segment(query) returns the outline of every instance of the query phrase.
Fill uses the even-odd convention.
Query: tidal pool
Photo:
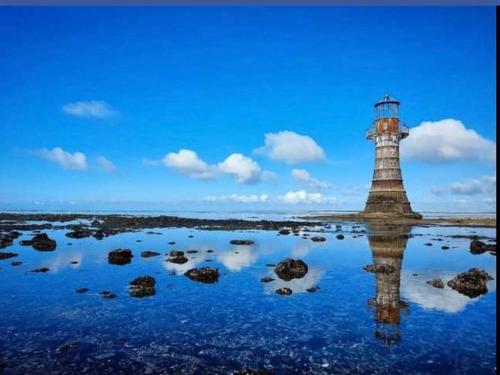
[[[259,370],[263,373],[364,374],[496,374],[496,259],[490,252],[475,256],[469,252],[470,234],[495,238],[495,229],[484,228],[375,226],[365,228],[367,233],[352,233],[354,224],[344,224],[337,232],[332,222],[332,229],[320,234],[326,242],[315,242],[301,236],[278,235],[276,231],[216,231],[185,229],[158,229],[123,233],[97,240],[92,237],[76,239],[66,237],[67,230],[44,230],[57,243],[56,251],[42,252],[20,245],[18,241],[32,238],[31,232],[25,232],[10,246],[1,250],[18,253],[17,257],[0,261],[0,372],[7,374],[64,374],[87,373],[132,374],[228,374],[244,370]],[[495,280],[487,282],[489,293],[472,299],[446,286],[447,280],[473,267],[485,269]],[[285,281],[276,277],[272,265],[288,257],[305,260],[309,270],[304,277]],[[140,298],[131,297],[128,283],[140,275],[151,275],[156,281],[154,296]],[[183,275],[188,269],[206,266],[218,268],[221,275],[216,283],[207,284],[194,281]],[[118,248],[131,249],[134,256],[128,265],[108,264],[108,252]],[[395,272],[384,274],[366,272],[362,267],[373,263],[392,264]],[[165,261],[170,250],[183,250],[188,261],[182,265]],[[446,287],[440,289],[427,284],[428,279],[443,278]],[[250,239],[254,245],[231,245],[232,239]],[[275,294],[278,288],[290,288],[293,293],[289,296]],[[141,251],[157,251],[162,255],[142,258]],[[103,298],[100,292],[106,290],[114,293],[117,298]],[[46,266],[50,271],[43,273],[29,271]],[[77,288],[89,288],[86,293],[76,293]],[[274,278],[272,282],[260,282],[266,276]],[[12,261],[21,261],[22,265],[12,266]],[[345,239],[336,239],[341,231]]]

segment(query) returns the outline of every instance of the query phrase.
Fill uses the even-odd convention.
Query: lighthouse
[[[371,187],[363,215],[368,216],[385,216],[404,217],[420,219],[421,215],[412,211],[411,206],[405,191],[400,167],[399,146],[400,141],[409,136],[409,129],[400,122],[399,110],[400,102],[386,93],[375,105],[375,119],[372,127],[367,130],[366,138],[375,142],[375,165]]]

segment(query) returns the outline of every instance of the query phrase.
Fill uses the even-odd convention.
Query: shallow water
[[[327,242],[315,243],[300,236],[280,235],[271,231],[222,232],[187,229],[155,229],[159,234],[146,234],[148,230],[111,236],[99,241],[93,238],[73,239],[64,236],[65,230],[44,231],[58,242],[54,252],[42,252],[18,245],[19,240],[32,238],[28,231],[3,251],[19,253],[18,257],[0,261],[0,366],[6,374],[41,373],[104,373],[229,374],[240,369],[261,369],[276,374],[303,373],[327,374],[358,373],[391,374],[496,373],[496,280],[488,283],[489,293],[473,300],[449,288],[437,289],[425,283],[430,278],[441,277],[445,282],[455,275],[472,267],[484,269],[496,279],[495,256],[488,253],[473,256],[468,250],[469,240],[449,236],[474,234],[496,237],[495,230],[485,228],[369,227],[369,234],[353,238],[352,225],[343,224],[344,240],[337,240],[334,230],[323,234]],[[288,281],[278,280],[271,265],[287,257],[303,259],[310,267],[305,277]],[[139,275],[152,275],[156,280],[156,295],[144,298],[129,296],[128,283]],[[217,284],[204,284],[190,280],[182,274],[191,267],[214,266],[222,273]],[[107,253],[114,248],[131,248],[134,256],[130,265],[108,265]],[[363,271],[362,266],[375,262],[390,262],[397,270],[390,278]],[[199,253],[187,254],[189,262],[180,266],[166,261],[166,252],[195,249]],[[249,246],[236,246],[229,243],[234,238],[252,239],[256,244]],[[288,286],[294,293],[290,296],[276,295],[275,289]],[[118,298],[106,300],[98,294],[103,290],[112,290]],[[140,257],[142,250],[158,251],[163,255],[150,258]],[[28,272],[39,267],[49,267],[48,273]],[[271,275],[275,280],[264,284],[259,279]],[[78,294],[74,290],[81,287],[89,288],[88,293]],[[321,287],[314,294],[306,291],[312,286]],[[16,260],[24,262],[19,267],[10,266]],[[68,350],[61,350],[61,345],[72,343]],[[407,241],[405,234],[411,231],[413,235]],[[441,250],[442,245],[450,246],[450,250]],[[368,303],[375,297],[379,304]],[[409,305],[401,308],[400,300]]]

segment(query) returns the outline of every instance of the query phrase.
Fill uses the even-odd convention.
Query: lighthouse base
[[[421,219],[422,215],[412,211],[410,203],[407,198],[405,191],[371,191],[369,194],[364,211],[359,214],[365,217],[399,217]]]

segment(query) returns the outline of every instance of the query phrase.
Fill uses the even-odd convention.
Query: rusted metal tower
[[[375,142],[375,165],[371,187],[363,215],[368,216],[391,216],[402,217],[421,218],[421,215],[412,211],[410,204],[405,191],[400,167],[399,148],[400,141],[409,135],[409,128],[400,123],[399,110],[400,102],[387,94],[374,105],[376,114],[373,126],[367,130],[366,138]]]

